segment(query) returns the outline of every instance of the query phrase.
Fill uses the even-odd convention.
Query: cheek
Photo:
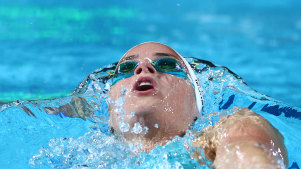
[[[164,94],[162,95],[167,96],[174,91],[178,89],[178,83],[183,79],[179,79],[170,75],[165,75],[167,76],[163,76],[160,78],[160,82],[159,90]]]
[[[163,91],[167,97],[167,95],[172,95],[177,98],[180,98],[180,100],[183,96],[192,95],[194,91],[193,91],[191,83],[188,80],[181,78],[169,75],[169,76],[162,77],[162,88],[164,89]],[[173,100],[175,100],[174,98]]]
[[[162,82],[164,90],[162,91],[164,96],[165,96],[164,101],[166,104],[166,106],[170,106],[174,109],[179,109],[183,110],[185,108],[192,108],[195,102],[194,90],[191,84],[188,80],[172,76],[168,76],[170,77],[166,77],[162,78]]]

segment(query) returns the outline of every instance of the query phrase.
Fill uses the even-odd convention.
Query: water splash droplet
[[[147,134],[149,130],[149,128],[145,126],[144,129],[144,134]]]
[[[128,132],[130,128],[129,124],[125,122],[121,121],[119,124],[120,131],[123,132]]]
[[[131,131],[133,133],[138,134],[142,132],[142,128],[140,123],[138,122],[134,124],[134,126]]]
[[[131,114],[129,116],[130,119],[135,116],[135,112],[131,112]]]

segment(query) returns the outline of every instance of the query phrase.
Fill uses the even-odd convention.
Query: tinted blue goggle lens
[[[185,70],[177,60],[170,58],[161,58],[159,59],[151,62],[151,63],[158,72],[166,73],[174,75],[178,77],[185,78],[187,77],[187,72],[186,74]],[[134,73],[135,70],[139,63],[134,61],[129,61],[120,64],[115,73],[113,76],[113,85],[119,81],[125,78],[131,77]]]

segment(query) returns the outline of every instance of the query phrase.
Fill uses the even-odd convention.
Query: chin
[[[129,110],[127,114],[131,114],[131,112],[135,112],[134,116],[136,116],[142,118],[142,117],[151,115],[155,110],[155,108],[151,106],[141,106],[137,107],[133,108],[135,109],[131,109],[130,112]]]
[[[129,114],[132,112],[135,112],[136,115],[145,115],[149,114],[158,110],[158,106],[161,104],[161,100],[157,98],[153,98],[147,97],[149,98],[143,97],[145,98],[137,98],[129,100],[127,100],[125,105],[123,107],[125,111]]]

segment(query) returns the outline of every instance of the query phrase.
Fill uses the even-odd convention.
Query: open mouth
[[[154,80],[152,79],[154,78],[146,77],[142,77],[138,79],[134,85],[134,91],[140,94],[148,94],[154,91],[155,90],[155,86],[156,84]]]
[[[153,89],[153,86],[151,82],[142,82],[140,83],[139,83],[136,90],[140,91],[144,91],[148,90]]]

